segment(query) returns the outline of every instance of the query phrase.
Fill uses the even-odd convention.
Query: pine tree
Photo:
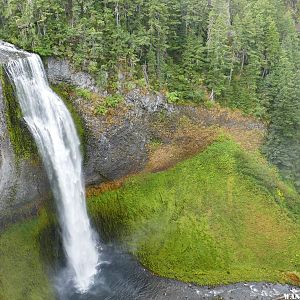
[[[256,113],[261,110],[257,102],[258,94],[258,83],[261,79],[261,74],[260,53],[257,47],[257,36],[255,18],[251,9],[249,9],[249,4],[242,2],[236,10],[233,19],[233,32],[234,36],[233,45],[233,50],[235,54],[236,62],[235,60],[234,78],[231,91],[226,95],[228,99],[227,102],[230,106],[239,108],[249,113]]]
[[[208,36],[207,45],[207,58],[209,66],[208,67],[207,79],[208,85],[211,90],[211,96],[212,100],[216,96],[220,96],[228,86],[231,80],[233,65],[233,52],[230,43],[231,25],[229,7],[229,0],[221,0],[219,1],[214,1],[212,9],[209,16]]]
[[[157,78],[160,85],[163,84],[164,79],[165,63],[166,54],[168,46],[167,39],[169,31],[168,21],[169,17],[169,11],[167,6],[164,1],[153,0],[149,2],[147,8],[148,26],[148,33],[150,40],[150,51],[155,52],[155,63],[152,59],[156,73]]]
[[[267,139],[265,146],[265,151],[269,160],[281,170],[286,178],[297,181],[298,186],[300,187],[300,158],[299,154],[300,146],[300,101],[299,72],[295,73],[293,65],[289,60],[287,53],[283,52],[279,59],[278,63],[268,79],[269,88],[268,91],[269,102],[268,111],[270,118]]]

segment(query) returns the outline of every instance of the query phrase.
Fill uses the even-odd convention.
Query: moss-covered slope
[[[270,281],[289,282],[300,269],[300,231],[299,218],[300,198],[293,189],[279,179],[277,173],[259,156],[247,154],[232,141],[222,138],[210,146],[202,153],[191,159],[178,164],[175,168],[160,173],[138,176],[127,181],[121,189],[108,192],[90,199],[89,206],[96,223],[100,225],[99,229],[103,231],[103,237],[114,237],[126,243],[139,258],[144,265],[160,275],[203,284],[217,284],[242,281]]]
[[[284,282],[299,284],[300,258],[300,227],[299,218],[300,198],[293,188],[280,180],[275,169],[271,168],[259,155],[246,153],[234,142],[226,138],[220,138],[203,152],[192,158],[182,162],[173,168],[162,172],[135,176],[127,180],[121,188],[103,193],[88,200],[88,207],[103,240],[114,239],[121,242],[137,255],[143,264],[159,275],[202,284],[219,284],[244,281],[261,281]],[[55,256],[53,246],[53,235],[52,218],[43,213],[38,222],[34,220],[12,226],[0,236],[0,299],[8,300],[21,299],[52,299],[51,288],[45,274],[45,262],[41,257],[46,257],[48,262]]]
[[[18,224],[12,226],[0,235],[0,300],[45,300],[54,299],[54,295],[48,278],[46,270],[40,256],[40,245],[38,241],[38,223],[36,219]]]

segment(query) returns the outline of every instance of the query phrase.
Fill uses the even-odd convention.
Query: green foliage
[[[177,92],[167,92],[166,97],[167,97],[167,101],[170,103],[175,104],[173,103],[178,103],[180,99]]]
[[[39,214],[36,227],[36,233],[34,236],[34,241],[39,249],[39,254],[42,264],[48,268],[48,270],[56,270],[59,268],[59,264],[65,259],[63,249],[60,229],[58,224],[57,217],[55,214],[56,209],[53,202],[49,202],[45,205],[48,207],[42,209]]]
[[[76,88],[72,86],[65,84],[58,84],[60,85],[51,86],[54,91],[64,102],[72,116],[75,126],[81,142],[82,151],[85,152],[85,148],[86,137],[84,125],[82,119],[79,114],[74,107],[74,106],[71,100],[72,96],[74,93],[79,97],[83,97],[86,99],[91,99],[91,92],[88,91],[83,89]]]
[[[285,177],[296,182],[297,187],[300,188],[300,162],[299,157],[300,135],[300,104],[299,100],[300,96],[299,79],[299,73],[295,68],[292,62],[290,62],[288,55],[284,52],[279,59],[278,63],[274,71],[270,74],[268,82],[269,86],[268,103],[268,109],[270,120],[267,139],[264,149],[270,161],[279,167],[282,171]]]
[[[234,56],[233,49],[230,44],[230,41],[228,37],[231,29],[230,24],[230,19],[229,2],[225,0],[215,1],[215,4],[209,15],[209,21],[207,45],[207,56],[209,67],[207,77],[208,84],[212,92],[212,97],[221,96],[224,91],[231,80],[231,74],[233,67]]]
[[[289,282],[284,272],[300,272],[299,248],[300,244],[300,198],[294,188],[281,180],[275,168],[271,168],[262,157],[255,154],[248,154],[233,142],[223,137],[193,158],[180,163],[176,167],[160,173],[139,175],[127,180],[121,189],[103,193],[99,196],[88,199],[88,208],[99,233],[104,241],[116,240],[125,243],[130,251],[137,255],[143,264],[159,275],[202,284],[220,284],[245,281],[258,281]],[[4,300],[16,300],[21,299],[42,300],[55,299],[44,265],[51,265],[61,259],[61,245],[54,215],[43,210],[38,218],[13,225],[0,234],[1,283],[0,298]]]
[[[0,255],[1,265],[0,280],[1,284],[0,295],[0,300],[19,300],[23,299],[34,300],[51,300],[55,299],[53,290],[47,276],[47,271],[44,267],[40,255],[40,248],[37,236],[37,232],[38,224],[37,220],[31,220],[9,227],[5,232],[0,234]]]
[[[104,101],[104,102],[99,105],[96,110],[97,114],[101,115],[105,115],[110,110],[108,109],[113,109],[117,107],[118,105],[124,101],[124,97],[121,95],[116,94],[116,95],[107,96]]]
[[[52,55],[66,57],[78,68],[92,73],[97,81],[113,93],[122,93],[123,81],[132,82],[144,89],[166,90],[168,101],[172,103],[185,102],[203,103],[209,107],[215,102],[238,109],[266,120],[269,126],[264,150],[270,162],[278,166],[285,178],[294,181],[300,189],[299,130],[300,100],[299,87],[300,47],[296,25],[299,21],[299,6],[295,1],[275,0],[219,0],[212,1],[202,0],[96,1],[68,1],[68,6],[64,1],[52,0],[19,1],[15,0],[0,0],[0,39],[6,40],[26,49],[35,51],[44,56]],[[10,134],[17,156],[29,157],[34,150],[16,102],[8,100],[8,125]],[[103,115],[123,101],[119,96],[108,97],[97,107],[96,111],[99,115]],[[85,90],[77,89],[71,92],[89,101],[93,101],[93,94]],[[6,99],[11,99],[12,92],[4,82]],[[80,122],[73,113],[76,124]],[[135,85],[127,85],[128,90]]]
[[[76,88],[75,91],[77,96],[80,97],[81,97],[87,100],[91,100],[92,98],[92,93],[88,90],[80,88]]]
[[[285,281],[284,272],[300,271],[300,262],[298,252],[300,244],[300,221],[299,217],[300,199],[294,188],[281,181],[276,170],[271,168],[262,157],[246,153],[233,142],[222,137],[202,153],[193,158],[178,164],[175,168],[160,173],[137,176],[126,181],[121,189],[104,193],[100,196],[89,199],[88,204],[92,216],[106,240],[116,239],[125,243],[130,250],[137,255],[143,264],[159,275],[202,284],[219,284],[244,281]]]
[[[116,108],[123,100],[124,102],[124,99],[122,95],[114,95],[106,97],[105,102],[106,107],[111,108]]]
[[[264,150],[269,160],[277,166],[285,177],[300,187],[300,165],[299,154],[300,142],[299,37],[294,24],[299,21],[299,6],[295,1],[273,0],[233,0],[229,2],[225,0],[213,1],[202,0],[98,1],[77,1],[39,0],[32,1],[0,0],[0,38],[44,56],[54,55],[69,58],[76,67],[92,73],[97,80],[115,92],[120,88],[118,73],[124,74],[128,82],[134,82],[140,87],[166,90],[168,102],[175,103],[186,101],[214,105],[207,97],[220,103],[266,119],[269,123],[268,133]],[[261,157],[248,155],[230,141],[219,141],[198,156],[181,164],[169,171],[129,179],[121,190],[107,193],[91,200],[89,205],[94,218],[106,239],[113,238],[125,241],[147,266],[159,274],[202,283],[221,283],[248,280],[282,281],[282,271],[299,271],[299,198],[293,187],[281,181],[277,174]],[[0,299],[47,299],[49,292],[37,288],[47,284],[39,265],[36,237],[32,232],[35,222],[27,222],[22,227],[14,226],[0,237],[1,250]],[[12,88],[1,68],[0,76],[4,94],[10,138],[18,158],[31,158],[37,151],[22,117],[22,113],[14,98]],[[55,90],[65,101],[72,115],[82,141],[85,127],[68,99],[74,95],[93,102],[93,94],[87,90],[58,85]],[[97,114],[104,115],[123,101],[122,95],[108,96],[97,108]],[[45,224],[45,234],[55,238],[51,225]],[[52,249],[47,243],[39,246]]]
[[[166,78],[168,83],[167,86],[167,99],[170,94],[172,98],[176,95],[179,99],[172,99],[175,101],[172,103],[191,103],[189,102],[198,103],[203,103],[206,97],[205,89],[203,83],[202,75],[198,72],[190,72],[188,66],[186,71],[177,65],[173,63],[169,63],[166,73]]]
[[[298,7],[288,1],[280,0],[234,0],[229,2],[225,0],[213,1],[207,6],[207,0],[172,1],[168,0],[135,1],[131,0],[126,2],[114,1],[103,2],[87,1],[69,1],[67,5],[59,0],[44,1],[46,0],[28,1],[21,4],[15,0],[9,1],[1,0],[0,4],[3,9],[0,13],[0,38],[15,43],[21,47],[35,51],[44,56],[51,55],[67,57],[78,67],[94,74],[98,82],[107,86],[114,93],[120,88],[118,74],[122,73],[128,81],[143,80],[143,87],[167,90],[171,93],[177,93],[182,101],[204,102],[207,94],[213,99],[234,108],[240,108],[246,112],[261,117],[268,117],[264,100],[264,91],[266,79],[275,67],[279,55],[282,50],[287,52],[291,61],[299,67],[300,63],[299,39],[295,26],[295,21],[299,16]],[[77,92],[87,99],[91,98],[85,90]],[[104,115],[107,111],[106,107],[99,107],[98,113]]]
[[[233,0],[229,2],[225,0],[211,1],[211,5],[205,0],[172,1],[168,0],[132,1],[68,1],[68,5],[64,2],[56,0],[47,1],[43,0],[27,1],[20,3],[16,0],[0,0],[0,38],[16,44],[21,47],[35,51],[44,56],[52,55],[67,57],[77,67],[93,74],[98,82],[115,92],[120,88],[120,73],[125,76],[127,81],[143,80],[143,87],[166,90],[177,93],[182,101],[204,102],[207,93],[213,99],[231,107],[243,109],[245,112],[265,117],[266,112],[262,89],[267,77],[275,67],[279,53],[283,50],[287,52],[290,58],[299,68],[300,62],[299,39],[295,26],[295,21],[299,16],[299,8],[289,1],[279,0]],[[77,91],[85,98],[90,98],[86,91]],[[101,107],[98,113],[105,114],[105,108]]]
[[[103,105],[99,105],[96,109],[96,113],[99,115],[106,115],[108,111],[108,109]]]

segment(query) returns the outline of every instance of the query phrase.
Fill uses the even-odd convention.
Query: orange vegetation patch
[[[207,148],[211,144],[222,134],[228,135],[247,151],[257,151],[262,144],[265,133],[264,125],[252,117],[245,117],[241,112],[215,106],[217,107],[210,109],[202,107],[195,108],[194,110],[181,113],[179,115],[169,119],[165,118],[154,120],[152,124],[152,128],[158,138],[149,145],[149,158],[146,166],[142,173],[159,172],[174,166],[179,162],[195,155]],[[87,192],[89,196],[99,195],[103,192],[113,190],[119,188],[123,183],[125,179],[123,179],[102,184],[88,188]],[[113,122],[114,115],[108,114],[108,122]]]
[[[233,128],[231,129],[224,129],[224,131],[228,133],[238,144],[246,150],[250,151],[254,151],[259,150],[263,142],[264,137],[265,135],[264,131],[263,131],[259,129],[245,130],[237,128]]]
[[[289,280],[292,284],[300,286],[300,280],[299,276],[292,272],[288,272],[290,273],[285,273],[286,280],[287,278],[288,280],[288,282]]]
[[[169,144],[155,145],[150,148],[150,155],[148,163],[145,169],[145,172],[156,172],[164,170],[173,166],[178,162],[193,156],[202,151],[212,143],[222,134],[225,134],[230,136],[243,148],[248,151],[255,151],[259,149],[262,144],[264,136],[264,131],[257,129],[246,130],[239,128],[228,128],[220,126],[216,127],[214,126],[206,127],[195,125],[190,125],[179,129],[173,136]]]
[[[127,178],[123,178],[121,179],[104,183],[102,183],[99,185],[92,186],[87,188],[86,193],[87,197],[91,197],[99,195],[102,193],[114,190],[120,188],[123,184],[126,179]]]
[[[216,131],[212,129],[208,128],[199,128],[195,127],[193,128],[184,128],[180,130],[174,135],[173,140],[170,144],[167,144],[158,146],[150,147],[150,154],[149,161],[144,171],[147,172],[156,172],[161,171],[173,166],[180,161],[181,161],[196,154],[207,147],[209,145],[216,139],[218,135]]]

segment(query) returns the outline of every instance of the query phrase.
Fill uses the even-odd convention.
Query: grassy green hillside
[[[105,240],[115,239],[125,244],[133,253],[137,255],[143,264],[159,275],[202,284],[218,284],[242,281],[262,281],[285,282],[299,284],[300,260],[300,197],[290,185],[281,181],[275,169],[271,168],[260,155],[247,153],[234,142],[229,139],[222,137],[197,156],[180,163],[173,168],[162,172],[135,176],[126,180],[122,187],[90,198],[88,202],[89,209],[94,221]],[[40,241],[41,237],[49,235],[49,224],[45,213],[37,220],[28,221],[11,227],[0,235],[0,300],[31,299],[51,299],[52,295],[45,273],[42,260],[45,250],[52,251],[46,242]]]
[[[240,281],[284,281],[291,277],[289,273],[300,271],[300,231],[299,218],[300,198],[292,188],[282,182],[275,171],[260,156],[247,154],[231,140],[221,138],[197,156],[178,164],[176,167],[163,172],[134,177],[128,180],[121,189],[108,192],[89,200],[89,206],[97,224],[101,224],[104,237],[112,236],[125,242],[139,258],[143,264],[156,273],[164,276],[205,284],[216,284]]]
[[[54,295],[49,282],[40,254],[38,238],[38,224],[37,220],[30,220],[19,224],[13,225],[3,233],[0,235],[0,300],[47,300],[54,299]]]

